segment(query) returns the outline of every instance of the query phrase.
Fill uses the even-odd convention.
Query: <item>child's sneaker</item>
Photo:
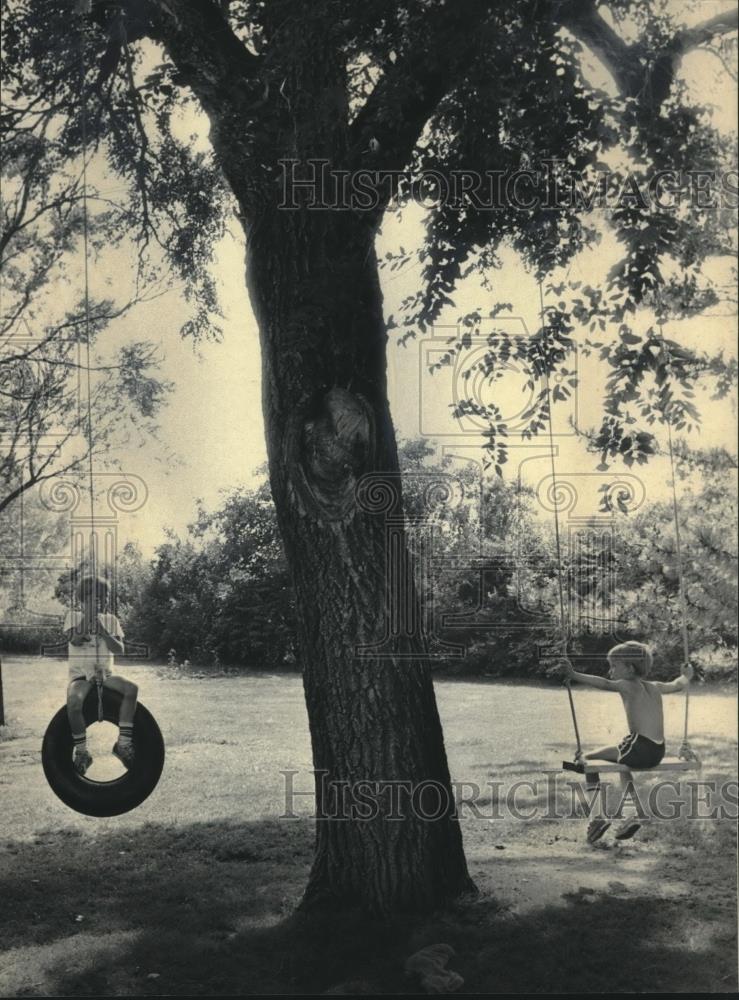
[[[75,750],[73,761],[73,765],[75,770],[80,776],[84,776],[87,771],[93,762],[92,756],[86,748],[81,750]]]
[[[615,834],[615,839],[620,841],[632,838],[640,828],[641,824],[634,820],[626,820],[618,829]]]
[[[112,752],[124,765],[128,769],[132,768],[135,758],[135,752],[133,746],[121,746],[117,740],[112,749]]]
[[[594,819],[589,823],[587,831],[587,841],[590,845],[596,843],[605,833],[611,825],[610,821],[602,819]]]

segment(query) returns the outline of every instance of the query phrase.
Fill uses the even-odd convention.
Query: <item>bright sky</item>
[[[160,419],[163,453],[175,452],[180,461],[161,461],[155,444],[133,448],[119,455],[125,471],[143,477],[149,489],[148,503],[138,514],[120,515],[120,544],[135,538],[148,553],[162,540],[164,525],[181,532],[194,515],[196,498],[202,498],[208,508],[218,503],[220,492],[254,480],[254,470],[266,460],[260,394],[259,337],[244,285],[243,244],[234,226],[234,234],[220,245],[216,267],[224,310],[223,343],[200,345],[198,357],[177,332],[188,311],[178,290],[137,309],[109,330],[110,344],[136,339],[152,339],[161,349],[166,377],[176,381],[176,391]],[[393,340],[389,350],[390,400],[399,437],[411,437],[423,432],[439,437],[457,431],[448,411],[452,393],[449,372],[434,376],[422,374],[421,360],[434,345],[424,340],[401,347]],[[504,267],[495,273],[495,299],[513,302],[513,318],[502,321],[511,332],[534,331],[538,320],[538,293],[534,282],[511,253],[506,256]],[[736,119],[736,92],[714,56],[697,52],[684,61],[683,74],[691,86],[700,88],[703,100],[714,101],[716,122],[732,130]],[[732,306],[720,306],[709,315],[680,325],[679,338],[692,346],[723,347],[728,355],[735,353],[736,317]],[[694,443],[736,449],[734,402],[704,402],[704,427]],[[593,363],[582,365],[578,402],[581,427],[597,421],[603,372]],[[414,208],[405,212],[401,222],[389,221],[378,245],[379,255],[401,243],[407,248],[418,245],[421,237],[420,213]],[[606,239],[598,252],[588,252],[570,266],[569,277],[598,283],[614,259],[614,246]],[[410,266],[398,274],[382,273],[386,314],[397,313],[400,300],[417,290],[418,270]],[[594,471],[598,458],[587,454],[582,443],[572,436],[558,439],[561,449],[558,464],[563,471]],[[471,281],[458,291],[456,306],[445,320],[449,324],[470,308],[489,308],[492,298]],[[511,379],[495,400],[509,416],[520,410],[521,384]],[[649,497],[663,496],[667,480],[664,467],[657,461],[644,477]],[[126,261],[115,260],[93,277],[98,286],[125,272]],[[701,19],[726,8],[726,3],[704,3]],[[448,437],[447,445],[469,445],[469,437]],[[518,461],[514,450],[505,475],[515,475]],[[715,280],[731,282],[730,274],[715,268]],[[201,121],[185,121],[182,128],[203,130]]]

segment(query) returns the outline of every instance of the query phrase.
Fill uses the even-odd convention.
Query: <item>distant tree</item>
[[[25,605],[33,605],[45,611],[53,600],[56,570],[42,568],[43,562],[58,555],[63,546],[68,528],[63,518],[50,512],[33,495],[24,499],[21,524],[21,505],[0,510],[0,550],[3,556],[3,563],[0,567],[0,611],[12,618],[11,611],[20,612]]]
[[[28,494],[17,504],[7,506],[0,511],[0,551],[2,558],[0,569],[0,651],[16,651],[38,653],[43,643],[56,641],[60,622],[60,608],[53,596],[56,571],[53,567],[55,558],[63,548],[68,527],[63,518],[47,510],[34,494]]]
[[[0,152],[1,199],[0,272],[2,303],[0,310],[0,511],[13,504],[21,493],[49,479],[86,468],[91,443],[98,464],[109,458],[115,447],[137,430],[143,441],[154,435],[156,415],[173,385],[160,376],[161,359],[153,344],[144,340],[106,351],[104,332],[109,324],[161,290],[156,275],[150,268],[111,289],[111,298],[83,300],[87,269],[92,273],[103,251],[121,247],[131,218],[126,205],[104,197],[86,179],[79,163],[66,157],[67,132],[60,127],[52,86],[47,91],[28,63],[21,68],[7,56],[18,37],[13,15],[4,2],[2,141]],[[87,347],[90,351],[91,380],[87,383]],[[88,423],[88,388],[92,421]]]
[[[140,599],[151,579],[151,566],[149,561],[144,558],[139,543],[130,540],[124,546],[118,557],[116,567],[116,590],[118,615],[126,625],[128,632],[133,628],[135,633],[135,610]],[[136,638],[136,634],[131,637]]]
[[[736,459],[723,451],[693,451],[682,445],[677,448],[680,474],[678,514],[685,585],[688,631],[692,653],[709,664],[713,650],[726,650],[726,660],[735,660],[737,644],[737,537]],[[653,641],[659,653],[658,668],[665,664],[671,669],[683,659],[681,640],[682,609],[679,597],[679,567],[672,501],[650,504],[632,516],[623,518],[619,526],[619,604],[630,627]]]
[[[216,590],[219,606],[212,633],[212,646],[223,661],[244,660],[254,666],[268,668],[296,664],[296,627],[294,595],[268,483],[264,480],[256,490],[242,489],[227,496],[222,506],[212,515],[203,515],[197,527],[198,533],[214,532],[219,542],[214,549],[214,577],[218,582]]]
[[[272,668],[296,664],[294,598],[268,485],[264,481],[255,489],[239,489],[227,495],[219,508],[210,514],[201,508],[183,540],[170,531],[168,541],[158,547],[149,566],[144,566],[139,552],[128,545],[119,564],[121,607],[125,622],[162,657],[173,647],[180,658],[261,668]]]

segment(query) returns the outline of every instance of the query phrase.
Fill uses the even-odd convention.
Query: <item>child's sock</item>
[[[119,727],[119,731],[118,744],[121,749],[127,749],[132,748],[133,734],[133,723],[129,724],[121,724]]]
[[[81,734],[73,734],[74,752],[75,756],[87,751],[87,745],[86,730]]]

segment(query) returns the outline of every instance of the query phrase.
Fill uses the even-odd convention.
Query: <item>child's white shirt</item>
[[[88,680],[94,680],[97,665],[104,679],[109,677],[112,672],[114,664],[114,656],[101,636],[92,636],[87,642],[79,645],[68,644],[69,681],[84,678]],[[110,613],[97,615],[98,622],[115,638],[122,642],[124,637],[122,627],[116,616]],[[74,630],[81,626],[83,619],[82,613],[78,611],[67,611],[64,622],[64,630]]]

